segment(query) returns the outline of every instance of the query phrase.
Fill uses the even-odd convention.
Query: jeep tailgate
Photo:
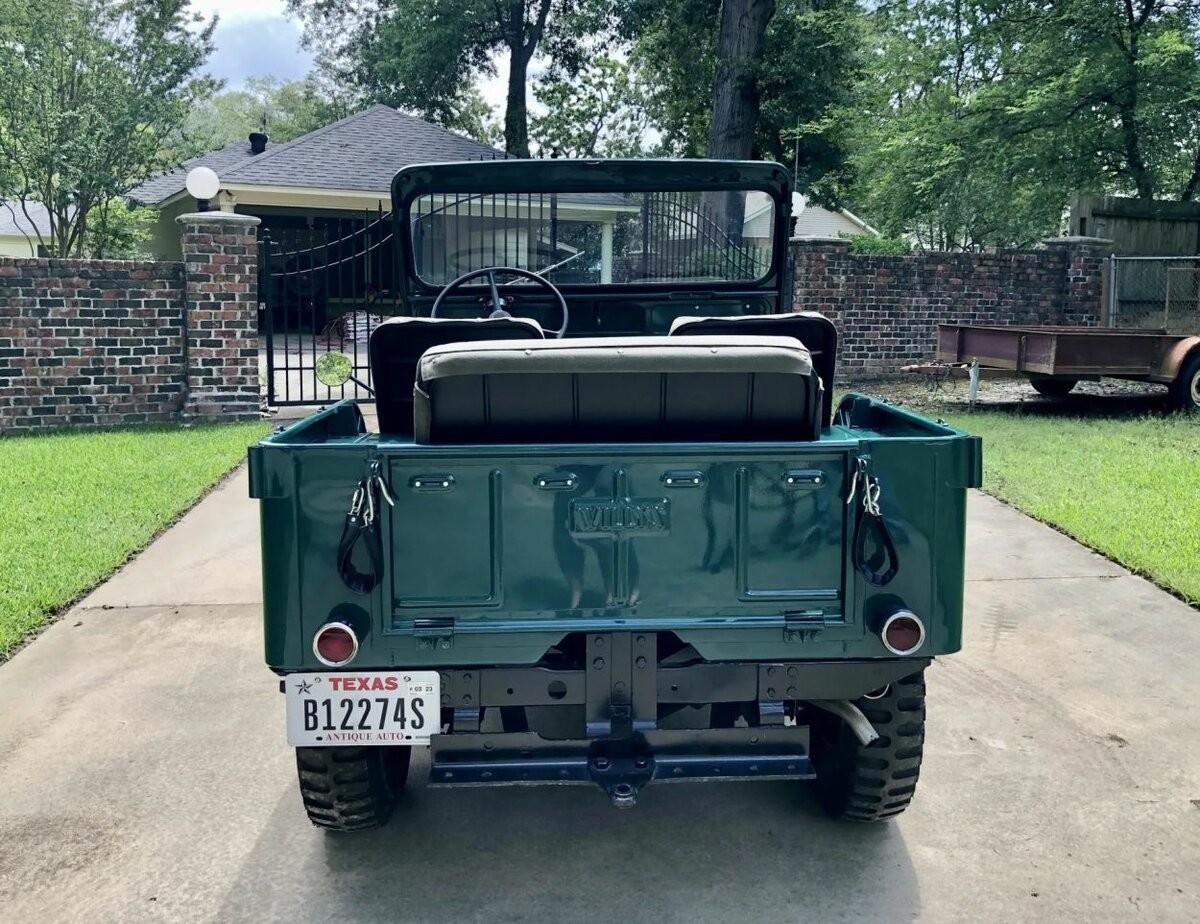
[[[641,453],[626,446],[616,456],[555,453],[541,456],[492,454],[484,461],[466,454],[389,453],[387,462],[395,504],[386,519],[392,629],[402,631],[428,620],[484,621],[491,630],[530,628],[530,621],[632,617],[695,626],[695,620],[793,614],[836,624],[844,615],[847,447],[819,443],[786,449],[738,447],[739,451],[709,449],[667,454],[659,446]]]

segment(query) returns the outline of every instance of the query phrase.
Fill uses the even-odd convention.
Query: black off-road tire
[[[1179,409],[1191,411],[1200,410],[1200,350],[1194,350],[1184,361],[1176,378],[1169,386],[1169,395],[1172,405]]]
[[[866,822],[880,821],[902,813],[912,800],[918,780],[923,748],[925,720],[925,687],[922,671],[895,683],[878,699],[861,698],[855,702],[881,737],[865,747],[839,717],[819,710],[814,714],[811,735],[812,758],[817,772],[816,788],[823,808],[833,819]]]
[[[1041,378],[1035,377],[1030,379],[1031,386],[1041,395],[1048,397],[1065,397],[1073,390],[1078,383],[1077,379],[1055,378]]]
[[[410,747],[390,747],[297,747],[296,754],[300,790],[309,819],[315,825],[336,831],[360,831],[385,824],[407,779],[411,752]]]

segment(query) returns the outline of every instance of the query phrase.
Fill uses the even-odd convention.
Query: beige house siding
[[[0,256],[27,257],[36,256],[36,239],[33,245],[21,234],[15,235],[0,235]]]
[[[795,217],[793,235],[801,237],[821,236],[826,237],[839,237],[845,234],[855,235],[869,233],[868,229],[857,223],[843,213],[830,211],[819,206],[808,205]]]

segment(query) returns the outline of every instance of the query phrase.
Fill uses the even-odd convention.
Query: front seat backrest
[[[389,435],[411,435],[413,431],[413,390],[417,366],[421,356],[430,348],[460,342],[526,339],[544,339],[544,332],[536,321],[524,318],[466,319],[411,317],[392,318],[379,325],[372,333],[369,344],[370,361],[380,432]]]
[[[797,339],[808,349],[814,368],[822,381],[824,389],[821,419],[825,427],[831,423],[837,344],[837,332],[835,326],[827,317],[815,312],[793,312],[780,314],[725,317],[678,317],[669,330],[670,336],[721,335],[786,336]]]

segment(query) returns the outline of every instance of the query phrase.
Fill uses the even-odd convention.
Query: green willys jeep
[[[327,384],[371,378],[379,432],[369,429],[357,401],[339,401],[250,448],[251,495],[261,501],[266,661],[281,680],[304,804],[314,824],[339,831],[380,825],[394,808],[415,748],[429,749],[429,785],[595,784],[618,806],[632,805],[649,782],[708,780],[812,780],[832,816],[869,822],[899,814],[913,798],[922,754],[925,715],[923,671],[933,657],[960,649],[966,489],[981,483],[979,440],[884,402],[853,393],[832,408],[836,333],[825,317],[791,311],[787,245],[791,188],[787,170],[775,164],[702,161],[511,161],[420,165],[399,171],[392,186],[396,273],[405,316],[385,320],[371,334],[368,371],[334,355],[319,364]]]

